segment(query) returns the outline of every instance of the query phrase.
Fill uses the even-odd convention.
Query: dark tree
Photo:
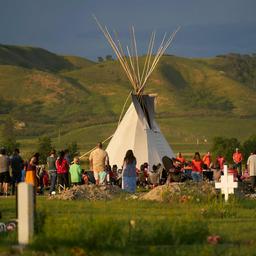
[[[40,155],[40,163],[45,164],[50,151],[52,150],[52,145],[51,138],[46,136],[42,137],[41,136],[38,140],[38,146],[37,151]]]
[[[243,149],[244,159],[246,162],[251,153],[253,153],[256,149],[256,135],[251,136],[248,140],[246,140],[243,144]]]
[[[233,161],[232,159],[233,153],[235,150],[235,148],[239,148],[240,146],[240,142],[235,138],[216,137],[213,140],[213,145],[211,149],[212,154],[216,157],[216,156],[220,154],[224,156],[229,163],[232,163]]]
[[[14,123],[13,119],[9,117],[10,118],[7,118],[3,126],[2,131],[2,145],[5,149],[6,148],[8,154],[11,154],[14,150],[14,149],[19,147],[20,145],[16,140],[15,130],[14,127]]]
[[[103,57],[97,57],[99,63],[105,62],[104,61]]]
[[[106,58],[105,56],[106,61],[113,61],[113,59],[112,55],[106,55]]]

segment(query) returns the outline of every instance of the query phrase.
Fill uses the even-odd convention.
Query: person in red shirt
[[[185,162],[186,161],[184,157],[182,156],[181,152],[178,152],[176,159],[183,165]]]
[[[233,159],[235,166],[238,171],[238,174],[241,175],[242,173],[242,162],[243,158],[242,154],[237,147],[236,150],[233,154]]]
[[[63,188],[67,188],[69,184],[69,176],[68,178],[69,165],[67,161],[64,157],[65,157],[65,152],[63,151],[61,151],[59,157],[56,161],[57,174],[58,178],[58,184],[62,186]]]
[[[198,182],[201,181],[202,181],[202,172],[203,168],[202,168],[204,163],[203,162],[201,159],[200,154],[199,152],[195,152],[194,159],[193,157],[192,164],[192,175],[191,175],[193,180]]]
[[[206,156],[205,154],[203,158],[204,159],[202,159],[204,164],[206,165],[208,169],[211,167],[211,161],[212,163],[210,152],[207,152]]]
[[[216,159],[217,162],[221,171],[223,171],[224,167],[225,160],[224,156],[223,156],[220,154],[219,154]]]

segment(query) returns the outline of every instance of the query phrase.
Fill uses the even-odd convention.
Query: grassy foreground
[[[243,200],[243,201],[234,200],[227,204],[220,201],[191,202],[155,203],[143,201],[119,199],[107,202],[99,201],[94,202],[78,201],[66,201],[48,200],[45,196],[37,199],[37,232],[31,245],[24,251],[25,255],[142,255],[255,255],[256,237],[256,228],[255,224],[256,216],[256,201]],[[15,217],[15,205],[14,198],[1,198],[1,210],[3,217],[2,222]],[[15,252],[10,247],[16,243],[16,232],[7,234],[0,234],[0,253],[5,252],[12,254]],[[207,237],[218,234],[221,238],[221,242],[215,245],[207,243]]]

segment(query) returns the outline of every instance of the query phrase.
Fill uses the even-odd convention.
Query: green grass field
[[[154,203],[145,201],[127,200],[123,197],[112,201],[97,201],[93,202],[81,201],[66,201],[50,200],[41,196],[37,200],[37,212],[39,216],[37,220],[37,232],[31,245],[25,250],[24,255],[123,255],[249,255],[255,255],[256,238],[255,214],[256,201],[232,199],[227,205],[219,200],[193,202]],[[14,198],[1,198],[1,210],[3,217],[2,222],[15,217],[15,203]],[[11,233],[7,235],[0,234],[0,252],[15,253],[11,247],[16,243],[16,233]],[[209,235],[218,235],[222,238],[219,244],[213,245],[206,243]],[[134,225],[129,224],[131,220],[135,221]]]
[[[256,125],[256,119],[244,119],[220,117],[216,118],[208,117],[195,117],[191,118],[183,117],[174,117],[170,118],[158,118],[157,121],[162,131],[175,153],[181,151],[190,158],[196,150],[203,154],[211,148],[213,138],[219,136],[230,137],[234,137],[238,139],[242,142],[249,138],[251,136],[255,134],[254,129]],[[61,131],[61,137],[53,137],[52,141],[54,146],[58,149],[65,148],[66,145],[72,142],[77,142],[78,144],[80,153],[82,154],[93,148],[98,141],[103,141],[115,132],[117,123],[109,123],[105,124],[102,124],[78,128],[66,133]],[[23,139],[19,141],[21,145],[21,152],[26,156],[28,152],[32,153],[36,150],[38,141],[35,137],[31,139]]]

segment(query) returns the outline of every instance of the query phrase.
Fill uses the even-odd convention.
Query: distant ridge
[[[40,48],[4,45],[0,44],[0,126],[8,115],[19,121],[25,122],[26,128],[19,132],[21,136],[32,136],[56,134],[60,125],[64,133],[78,128],[106,123],[115,123],[118,119],[125,100],[130,90],[128,81],[116,60],[107,60],[97,63],[80,57],[70,56],[61,56]],[[236,118],[256,118],[256,58],[255,54],[249,55],[229,54],[211,58],[185,58],[169,55],[165,55],[152,75],[149,88],[146,93],[157,93],[157,117],[163,118],[184,117],[191,118],[201,116],[217,117],[222,116]],[[145,57],[141,56],[141,63]]]
[[[0,44],[0,65],[9,65],[20,66],[26,68],[31,68],[45,71],[56,72],[63,70],[68,70],[82,67],[89,63],[93,63],[93,62],[82,58],[70,56],[68,57],[60,56],[41,48],[18,46],[6,45]]]

